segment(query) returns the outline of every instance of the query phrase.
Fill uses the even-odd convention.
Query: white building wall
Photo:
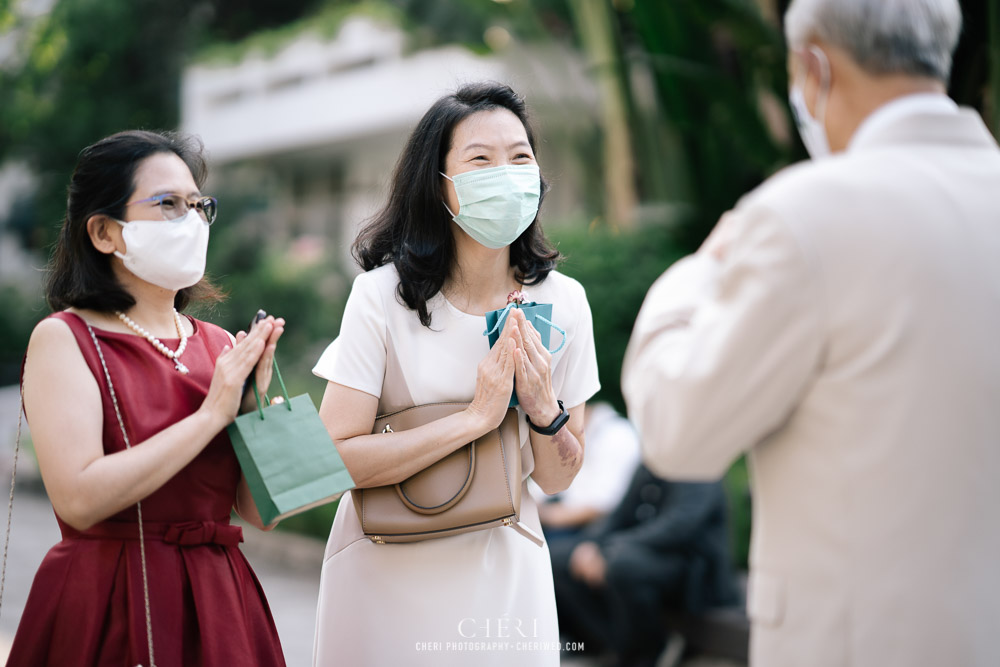
[[[458,45],[407,53],[403,30],[362,16],[347,19],[334,40],[326,41],[307,33],[272,57],[250,53],[238,65],[196,64],[185,70],[182,86],[182,130],[199,135],[206,144],[213,172],[212,183],[245,190],[258,188],[269,198],[268,210],[260,212],[258,223],[273,225],[266,232],[273,242],[320,235],[349,264],[349,247],[358,229],[384,200],[389,177],[409,132],[433,101],[470,81],[493,80],[508,83],[524,96],[536,118],[535,127],[543,142],[538,148],[540,164],[555,186],[546,203],[546,219],[571,216],[580,210],[582,199],[581,158],[565,148],[572,132],[593,127],[597,96],[578,57],[557,45],[509,48],[503,55],[479,56]],[[554,131],[546,132],[547,120]]]

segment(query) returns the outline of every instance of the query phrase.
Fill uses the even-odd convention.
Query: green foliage
[[[565,0],[512,0],[504,2],[477,0],[384,0],[398,10],[410,32],[414,48],[449,43],[460,43],[479,53],[490,50],[484,38],[488,27],[502,27],[523,41],[548,40],[571,33]]]
[[[288,518],[278,524],[277,530],[292,532],[307,535],[325,540],[329,535],[339,504],[339,500],[332,503],[318,507]]]
[[[324,382],[311,375],[311,368],[327,344],[337,336],[349,286],[346,276],[342,274],[338,263],[326,257],[304,259],[296,248],[276,248],[242,228],[215,225],[207,264],[217,285],[227,292],[226,301],[200,313],[231,332],[246,330],[253,315],[260,309],[286,320],[285,332],[280,340],[277,356],[290,395],[309,392],[318,407],[325,386]]]
[[[39,294],[28,294],[23,290],[11,285],[0,285],[0,312],[4,312],[4,317],[0,319],[0,385],[9,385],[18,383],[20,375],[20,366],[31,333],[36,323],[47,315],[49,311]]]
[[[138,3],[110,3],[93,0],[65,0],[56,4],[51,13],[37,21],[24,37],[23,51],[27,56],[22,68],[0,72],[0,88],[5,91],[4,105],[0,105],[0,158],[15,157],[25,158],[41,177],[42,185],[37,202],[38,222],[35,229],[34,244],[38,248],[48,243],[63,214],[65,188],[78,152],[85,146],[117,130],[140,127],[175,127],[179,106],[178,84],[180,68],[179,53],[189,38],[185,27],[183,2]]]
[[[181,70],[189,54],[205,40],[240,39],[259,29],[284,24],[314,9],[321,0],[303,0],[276,3],[269,0],[220,0],[209,4],[200,0],[145,0],[141,2],[108,2],[104,0],[59,0],[50,13],[24,26],[7,4],[0,8],[0,25],[19,28],[18,52],[24,61],[0,69],[0,162],[15,157],[25,160],[42,180],[34,201],[35,221],[30,247],[39,248],[49,245],[64,214],[65,188],[80,150],[112,132],[128,129],[169,129],[178,126]]]
[[[196,13],[193,18],[205,31],[201,38],[206,42],[231,42],[240,40],[262,31],[293,23],[325,6],[343,6],[357,4],[356,0],[285,0],[279,3],[272,0],[213,0],[209,3],[195,1],[192,4]]]
[[[600,378],[602,388],[597,399],[608,401],[620,411],[625,410],[620,388],[621,367],[626,346],[643,299],[652,282],[675,261],[686,253],[678,246],[675,233],[667,226],[652,226],[636,232],[617,232],[603,226],[588,228],[568,225],[552,233],[559,249],[567,258],[560,270],[581,282],[586,290],[592,312]]]
[[[324,39],[333,39],[346,19],[352,16],[362,15],[395,23],[402,21],[402,17],[391,6],[380,0],[363,0],[362,2],[330,1],[318,11],[295,21],[252,33],[245,39],[238,41],[211,41],[193,56],[196,61],[217,64],[235,64],[252,52],[272,56],[304,34],[309,33]]]
[[[792,158],[791,146],[783,145],[773,134],[762,113],[761,97],[783,100],[787,90],[784,40],[778,28],[766,20],[755,3],[744,0],[681,0],[674,2],[635,0],[630,9],[620,14],[621,28],[632,46],[628,51],[633,62],[647,66],[655,83],[658,117],[668,131],[637,124],[637,128],[648,128],[635,136],[639,153],[647,164],[662,162],[661,153],[668,156],[662,170],[695,214],[682,229],[681,243],[692,250],[725,211],[733,207],[739,198]],[[785,109],[786,125],[790,122]]]
[[[980,111],[995,136],[1000,138],[1000,5],[994,0],[961,0],[964,17],[962,35],[953,59],[952,77],[949,86],[949,94],[960,104],[975,107]]]
[[[400,25],[408,31],[412,50],[445,44],[461,44],[478,53],[488,52],[490,48],[485,39],[487,29],[496,26],[505,28],[523,40],[547,40],[556,35],[569,34],[569,29],[564,0],[550,0],[502,2],[490,2],[482,0],[328,0],[318,3],[318,10],[294,21],[256,32],[241,41],[226,40],[212,41],[195,55],[197,61],[228,63],[236,62],[252,50],[271,55],[307,32],[326,38],[335,36],[346,17],[364,15]]]
[[[639,310],[650,285],[676,260],[687,254],[677,235],[677,226],[660,225],[632,232],[615,232],[603,226],[584,229],[568,226],[553,234],[560,250],[568,257],[560,270],[580,281],[585,287],[593,315],[598,367],[602,388],[595,400],[606,400],[624,414],[625,408],[620,389],[621,368],[625,350]],[[729,470],[723,481],[727,496],[733,561],[736,566],[746,569],[749,547],[750,523],[750,504],[749,481],[745,460],[741,458]]]
[[[730,468],[723,479],[723,485],[727,499],[728,518],[730,537],[731,556],[733,564],[737,567],[744,570],[748,569],[749,549],[751,529],[751,511],[752,505],[749,473],[746,459],[742,456]]]

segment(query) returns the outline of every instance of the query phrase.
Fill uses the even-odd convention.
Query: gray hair
[[[846,50],[863,69],[874,74],[903,74],[932,77],[947,82],[950,75],[953,54],[962,27],[962,15],[958,0],[794,0],[785,16],[785,31],[790,48],[802,48],[810,39],[819,39]]]

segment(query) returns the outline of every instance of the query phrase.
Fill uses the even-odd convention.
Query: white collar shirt
[[[848,144],[849,151],[865,143],[871,136],[876,135],[883,129],[893,125],[905,117],[923,114],[956,114],[960,111],[958,105],[946,95],[933,93],[918,93],[897,98],[885,104],[877,109],[864,120],[855,132]]]

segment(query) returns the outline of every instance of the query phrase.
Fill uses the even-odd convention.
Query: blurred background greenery
[[[782,166],[804,157],[786,107],[786,56],[780,21],[788,2],[779,0],[289,0],[278,3],[267,0],[0,0],[0,166],[15,163],[30,174],[30,187],[19,190],[0,206],[0,233],[30,258],[18,279],[7,266],[0,273],[0,384],[13,384],[31,327],[48,312],[40,295],[40,271],[64,211],[66,186],[79,149],[106,135],[127,128],[176,128],[182,123],[182,75],[192,64],[238,62],[249,52],[275,54],[307,32],[333,40],[347,17],[363,14],[391,22],[405,33],[407,54],[453,44],[479,55],[512,53],[511,45],[557,45],[578,58],[595,93],[592,109],[561,108],[564,118],[584,118],[572,141],[539,149],[544,169],[547,150],[567,150],[579,202],[543,219],[566,259],[563,270],[586,285],[593,311],[602,389],[600,398],[624,408],[618,385],[623,351],[646,289],[675,259],[695,250],[716,220],[744,194]],[[263,225],[246,222],[267,205],[266,186],[232,179],[217,182],[225,223],[213,227],[209,272],[231,295],[225,303],[202,315],[232,330],[241,329],[258,306],[285,316],[289,323],[280,354],[292,393],[310,392],[318,404],[324,385],[308,373],[311,365],[337,332],[351,274],[343,243],[312,248],[293,233],[277,239]],[[955,100],[980,110],[996,134],[1000,128],[1000,12],[996,1],[964,0],[965,24],[950,91]],[[745,566],[749,516],[746,467],[741,460],[725,478],[733,508],[736,560]],[[330,506],[287,521],[283,527],[325,536],[333,515]],[[559,113],[538,114],[540,137],[558,136],[562,125]]]

